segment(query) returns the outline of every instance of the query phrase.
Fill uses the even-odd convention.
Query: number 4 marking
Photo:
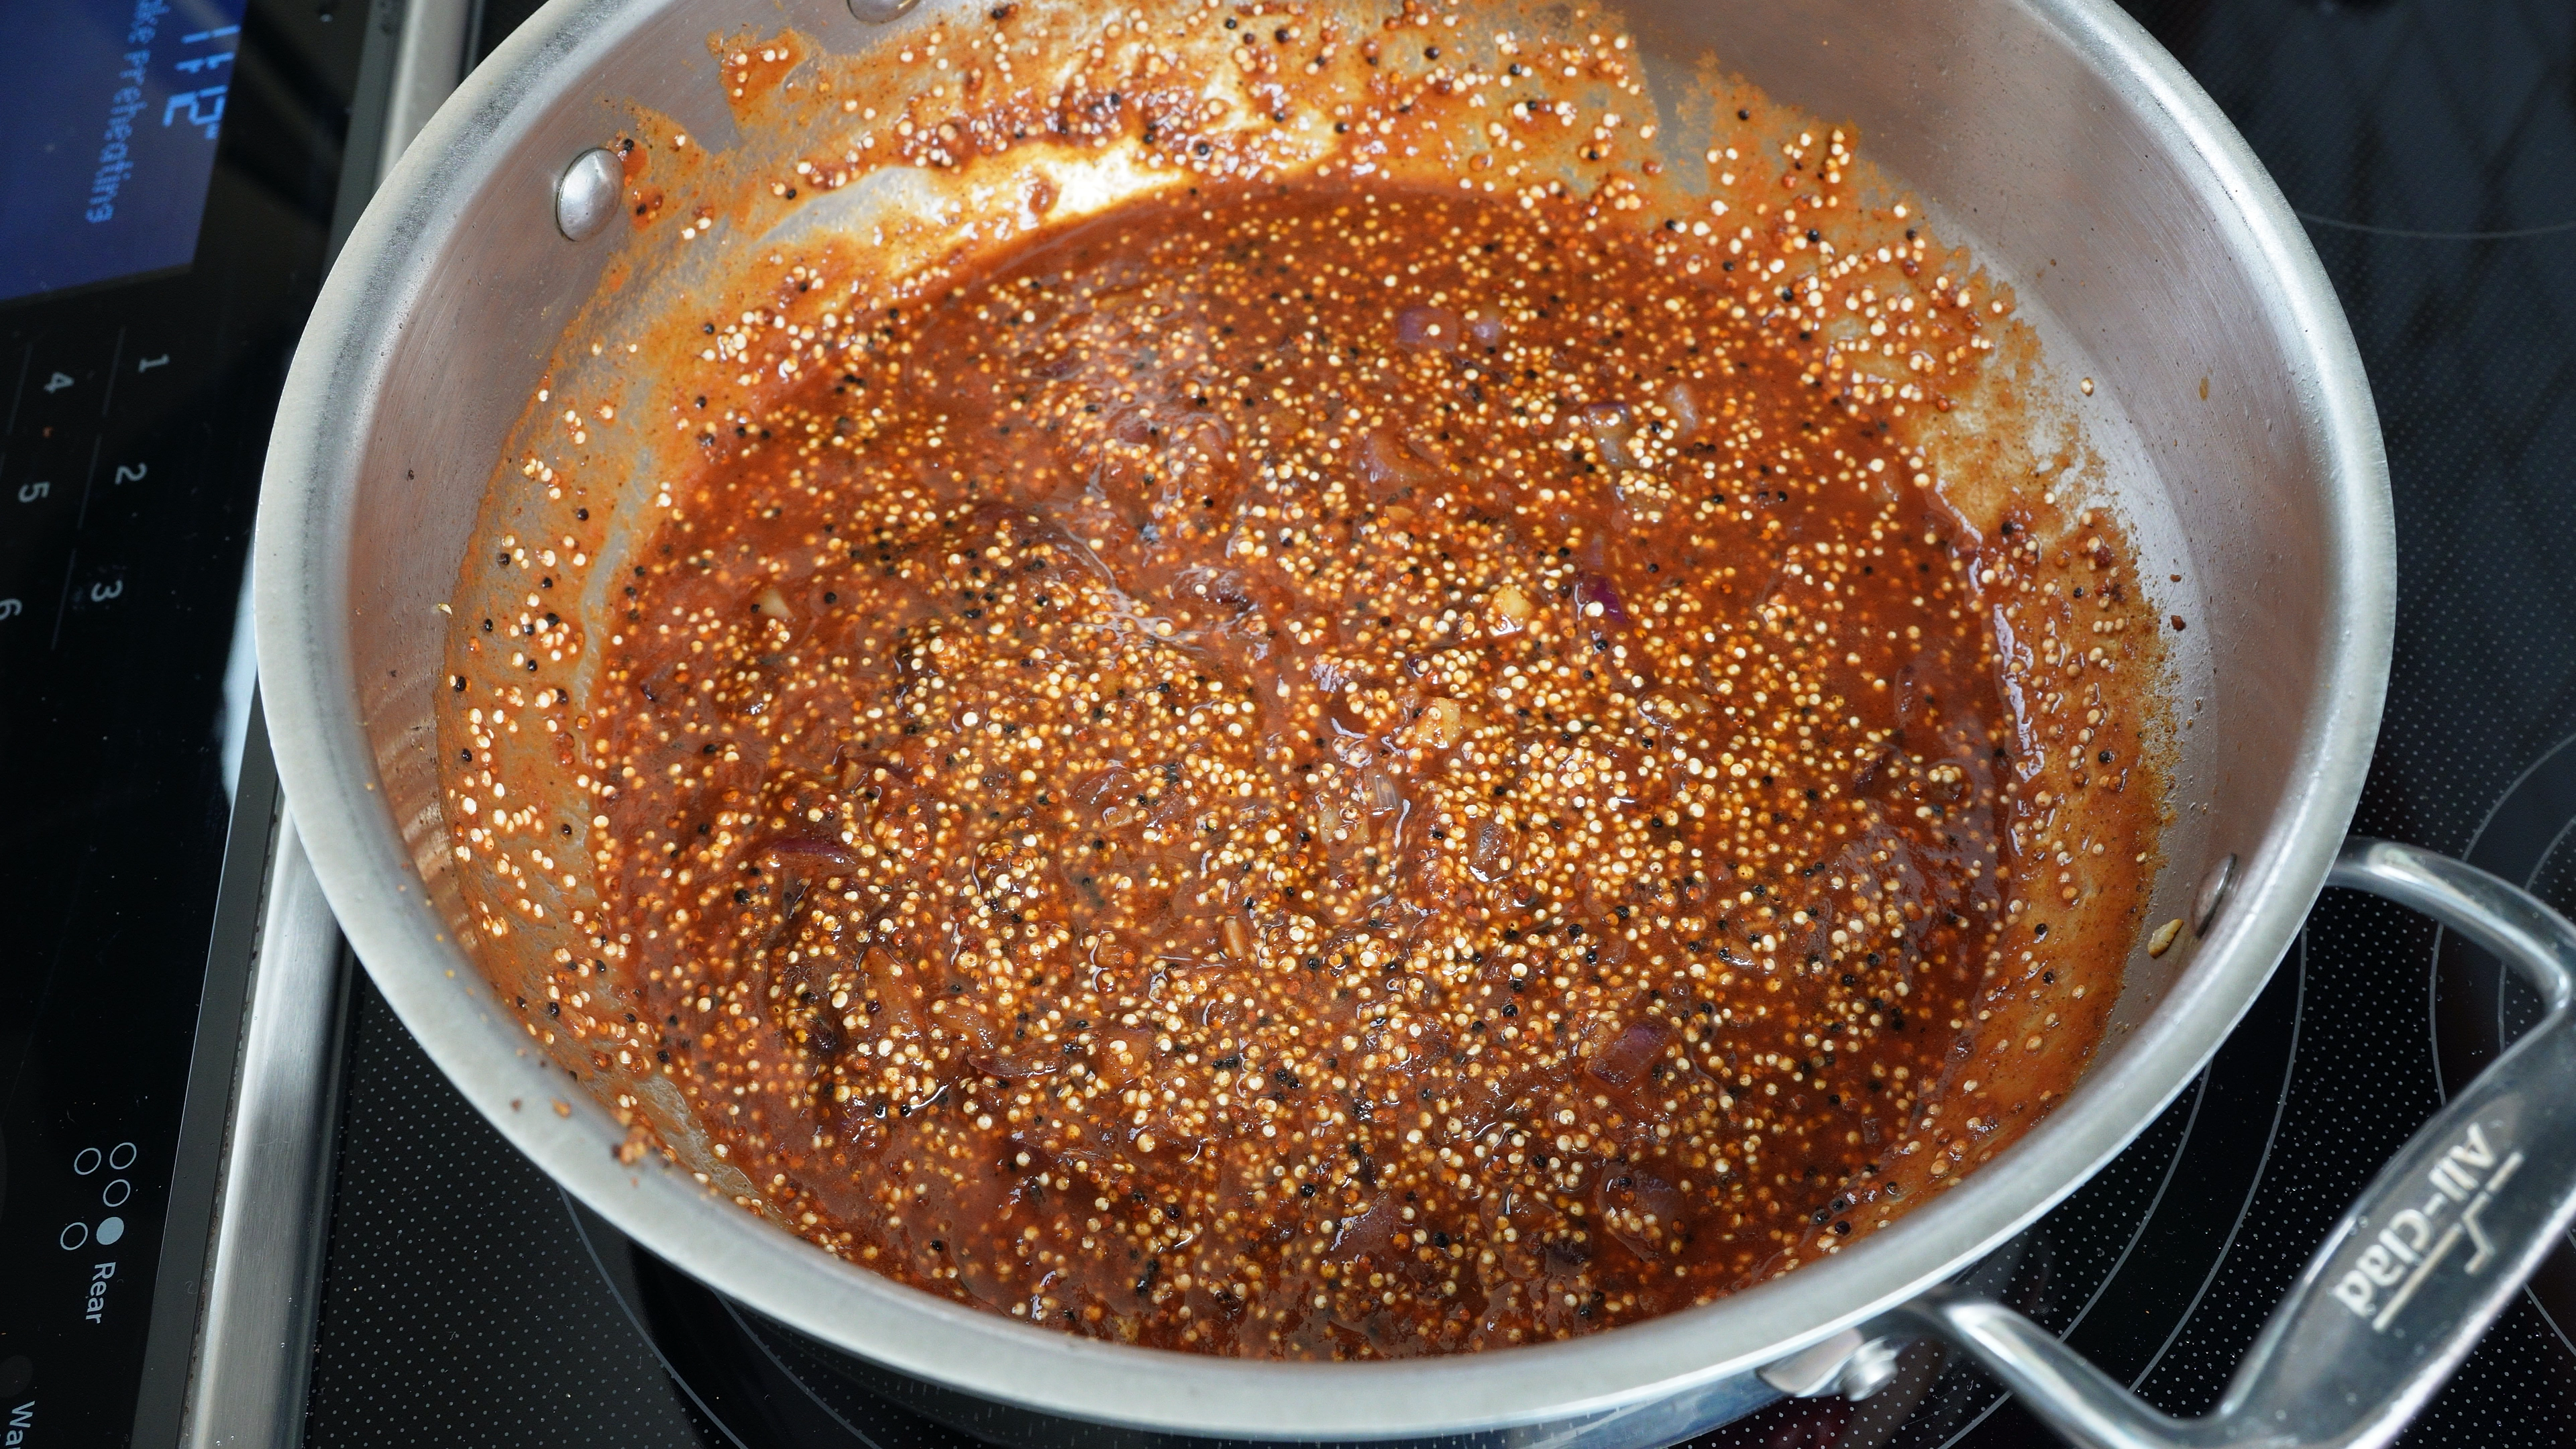
[[[43,391],[50,395],[75,385],[75,379],[69,375],[56,371],[51,373],[49,380],[44,386]]]

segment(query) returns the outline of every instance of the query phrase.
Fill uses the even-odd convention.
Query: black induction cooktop
[[[367,10],[333,0],[48,0],[0,5],[0,743],[9,807],[0,845],[0,1356],[0,1444],[171,1445],[182,1435],[265,859],[275,824],[273,780],[255,748],[251,654],[239,626],[252,504],[282,374],[326,265],[346,183]]]
[[[2305,221],[2353,323],[2378,399],[2396,488],[2401,588],[2393,692],[2356,828],[2460,854],[2576,908],[2576,594],[2562,585],[2576,551],[2576,5],[2515,0],[2347,4],[2138,0],[2130,9],[2199,77],[2244,132]],[[570,1205],[451,1094],[382,1004],[361,990],[307,1437],[311,1446],[488,1443],[941,1447],[971,1442],[865,1369],[695,1285]],[[1988,1283],[2170,1413],[2205,1412],[2328,1226],[2412,1128],[2536,1014],[2494,963],[2394,907],[2340,894],[2322,901],[2267,992],[2206,1073],[2116,1163],[1983,1269]],[[2576,1445],[2576,1246],[2551,1263],[2408,1436],[2422,1446]],[[1700,1449],[2016,1446],[2056,1442],[1977,1371],[1921,1344],[1872,1401],[1789,1401],[1697,1440]]]
[[[2465,855],[2574,910],[2576,903],[2576,605],[2565,560],[2576,555],[2576,5],[2506,1],[2363,4],[2182,0],[2131,6],[2236,120],[2302,217],[2351,318],[2378,398],[2396,487],[2401,587],[2393,692],[2357,828]],[[307,1438],[310,1446],[487,1443],[926,1447],[969,1443],[858,1366],[704,1290],[573,1208],[454,1098],[381,1004],[361,991]],[[2105,1172],[1984,1270],[2004,1294],[2170,1413],[2207,1411],[2286,1286],[2356,1191],[2425,1116],[2534,1014],[2494,964],[2392,906],[2341,895],[2323,901],[2268,991],[2201,1080]],[[2407,1440],[2426,1447],[2576,1444],[2576,1248],[2569,1249],[2502,1320]],[[1790,1401],[1700,1439],[1705,1449],[2015,1446],[2056,1442],[1979,1373],[1926,1345],[1908,1351],[1896,1383],[1870,1402]]]
[[[2462,855],[2576,911],[2576,598],[2563,583],[2576,552],[2576,7],[2565,0],[2230,0],[2133,0],[2129,8],[2199,77],[2252,143],[2303,220],[2350,317],[2377,396],[2395,487],[2401,595],[2391,696],[2356,828]],[[954,1412],[721,1298],[635,1248],[569,1202],[457,1098],[360,976],[339,1050],[336,1154],[301,1430],[306,1446],[737,1446],[741,1449],[965,1446]],[[2322,902],[2256,1007],[2205,1073],[2108,1169],[1980,1270],[1984,1282],[2171,1413],[2205,1412],[2328,1226],[2412,1128],[2536,1014],[2494,962],[2396,907],[2336,894]],[[2576,1245],[2551,1261],[2408,1435],[2410,1445],[2576,1445]],[[1695,1449],[2035,1446],[2056,1442],[1974,1369],[1925,1344],[1906,1351],[1897,1380],[1871,1401],[1789,1401],[1695,1440]],[[483,0],[471,36],[480,54],[531,5]]]

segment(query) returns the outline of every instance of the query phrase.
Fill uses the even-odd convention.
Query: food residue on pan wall
[[[1854,1244],[2020,1135],[2081,1072],[2140,931],[2160,788],[2157,633],[2116,520],[2083,511],[2081,438],[2032,456],[2032,345],[2010,299],[1859,162],[1853,135],[1708,78],[1691,102],[1648,95],[1627,36],[1596,14],[1558,35],[1451,8],[1183,7],[1109,21],[1008,6],[904,31],[882,67],[822,56],[800,35],[718,37],[712,50],[744,144],[719,155],[667,117],[640,116],[625,144],[637,239],[529,409],[462,577],[441,742],[452,850],[497,983],[536,1041],[635,1124],[625,1157],[658,1150],[833,1252],[935,1292],[1096,1337],[1256,1356],[1399,1356],[1558,1338],[1698,1302]]]

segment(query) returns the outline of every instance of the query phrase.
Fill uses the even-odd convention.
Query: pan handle
[[[1927,1328],[1967,1352],[2055,1429],[2085,1449],[2150,1449],[2386,1445],[2434,1394],[2576,1218],[2576,970],[2576,926],[2529,894],[2483,871],[2415,847],[2356,837],[2345,842],[2326,883],[2375,894],[2433,917],[2509,962],[2544,997],[2547,1016],[2420,1129],[2337,1224],[2258,1338],[2214,1412],[2184,1421],[2154,1410],[2036,1324],[2010,1309],[1950,1285],[1915,1301],[1875,1328],[1882,1334]]]

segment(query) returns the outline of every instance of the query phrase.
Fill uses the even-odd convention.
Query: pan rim
[[[469,79],[396,167],[332,268],[290,371],[263,482],[254,559],[255,630],[278,769],[325,894],[378,987],[433,1060],[511,1144],[629,1237],[762,1314],[891,1369],[1031,1410],[1147,1430],[1251,1438],[1404,1438],[1636,1414],[1684,1393],[1735,1403],[1743,1374],[1892,1308],[2003,1242],[2092,1176],[2186,1086],[2251,1004],[2295,935],[2353,812],[2378,726],[2394,631],[2393,518],[2375,412],[2349,328],[2302,228],[2244,141],[2181,67],[2109,0],[2020,0],[2022,12],[2085,62],[2189,169],[2277,285],[2275,325],[2308,375],[2330,532],[2326,652],[2281,811],[2241,864],[2237,896],[2197,959],[2125,1049],[2010,1151],[1889,1229],[1844,1253],[1714,1303],[1560,1343],[1377,1365],[1251,1362],[1091,1342],[940,1300],[824,1255],[652,1158],[628,1168],[610,1154],[623,1130],[579,1093],[571,1115],[513,1109],[562,1090],[452,978],[473,968],[430,905],[389,809],[357,710],[348,583],[353,496],[381,380],[440,235],[539,111],[641,23],[688,0],[554,0]]]

